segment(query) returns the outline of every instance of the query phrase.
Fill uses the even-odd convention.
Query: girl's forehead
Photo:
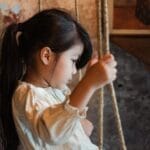
[[[82,54],[83,50],[84,47],[82,43],[77,43],[79,44],[76,44],[69,48],[66,52],[67,53],[72,56],[80,56]]]

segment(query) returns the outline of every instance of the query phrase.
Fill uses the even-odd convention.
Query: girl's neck
[[[32,71],[33,70],[28,69],[26,73],[23,78],[23,81],[27,82],[39,87],[45,87],[43,88],[48,87],[51,85],[49,83],[40,73]]]

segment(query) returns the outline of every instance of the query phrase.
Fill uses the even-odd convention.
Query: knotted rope
[[[97,11],[98,35],[98,43],[99,55],[101,58],[103,54],[110,53],[109,36],[109,30],[108,13],[108,1],[106,0],[97,0],[97,4],[98,8],[97,7]],[[127,149],[126,146],[123,133],[120,117],[118,108],[116,96],[115,91],[113,84],[114,83],[110,83],[109,86],[112,99],[113,109],[117,126],[120,142],[120,146],[122,150],[126,150]],[[103,115],[104,97],[104,91],[102,88],[100,91],[100,95],[99,108],[100,106],[99,113],[99,125],[100,129],[99,134],[99,149],[102,150],[103,148]]]

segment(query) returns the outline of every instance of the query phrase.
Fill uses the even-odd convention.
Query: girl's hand
[[[117,62],[115,60],[113,55],[111,54],[108,54],[104,55],[99,61],[98,58],[94,58],[89,61],[89,63],[87,71],[85,75],[85,78],[86,76],[88,82],[90,82],[91,86],[96,89],[100,88],[109,83],[115,80],[116,79],[116,75],[117,71],[116,68]]]
[[[93,126],[93,125],[89,120],[85,119],[80,121],[82,122],[81,123],[85,132],[87,136],[90,136],[92,133],[94,127]]]
[[[89,67],[81,81],[77,84],[76,88],[75,88],[70,96],[70,105],[77,107],[81,110],[87,105],[91,97],[98,88],[100,88],[116,79],[116,75],[117,71],[115,67],[116,67],[117,63],[114,58],[113,55],[110,54],[105,56],[99,60],[94,58],[94,62],[93,59],[88,63],[90,63]]]

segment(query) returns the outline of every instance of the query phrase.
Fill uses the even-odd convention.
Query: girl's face
[[[68,50],[63,52],[59,55],[57,60],[56,65],[52,74],[52,76],[50,82],[51,86],[55,87],[56,88],[62,88],[67,84],[68,84],[69,81],[72,80],[72,76],[77,72],[76,67],[76,62],[77,60],[81,55],[83,51],[83,44],[81,43],[78,44],[73,46],[69,49]]]

